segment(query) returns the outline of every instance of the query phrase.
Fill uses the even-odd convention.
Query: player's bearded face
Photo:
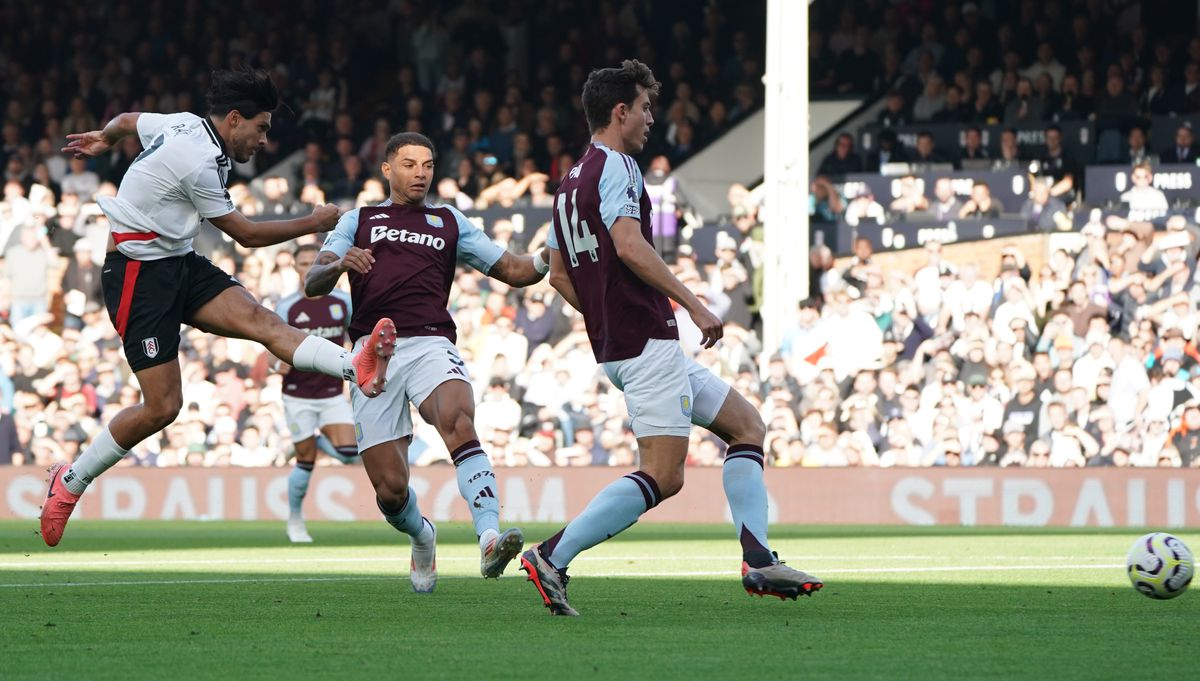
[[[424,202],[434,173],[434,163],[432,151],[424,146],[408,145],[397,150],[392,157],[382,164],[382,172],[389,182],[392,201],[412,204],[420,204]]]
[[[263,111],[253,118],[244,118],[238,111],[233,111],[229,115],[231,138],[228,142],[230,155],[237,161],[241,163],[248,162],[255,153],[266,146],[267,140],[267,133],[271,127],[272,113]]]
[[[640,92],[627,112],[622,122],[622,137],[629,153],[637,153],[641,152],[648,140],[649,130],[654,121],[650,105],[650,91],[639,87]]]

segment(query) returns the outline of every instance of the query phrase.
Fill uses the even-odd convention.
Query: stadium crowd
[[[54,152],[65,131],[90,129],[119,110],[195,110],[209,68],[242,61],[268,67],[285,84],[291,113],[277,116],[271,146],[230,187],[231,198],[246,214],[287,215],[325,201],[361,206],[385,198],[385,188],[374,176],[383,142],[396,129],[432,134],[441,150],[438,200],[466,208],[547,206],[555,184],[585,138],[577,97],[585,63],[631,54],[668,65],[647,184],[665,184],[671,165],[759,105],[757,38],[725,3],[709,3],[693,24],[647,13],[640,3],[606,4],[590,35],[576,30],[558,45],[542,46],[533,36],[550,34],[576,3],[553,3],[530,22],[519,11],[490,15],[484,3],[465,2],[442,14],[421,3],[397,2],[393,12],[352,3],[342,10],[364,25],[389,27],[350,50],[349,32],[335,28],[332,39],[255,30],[270,12],[223,38],[216,26],[236,25],[187,2],[168,22],[165,3],[118,7],[106,18],[118,40],[108,46],[77,44],[69,27],[91,18],[82,2],[56,22],[38,5],[4,8],[25,29],[0,37],[5,181],[0,223],[0,462],[32,465],[73,458],[115,410],[139,400],[98,288],[107,224],[95,205],[139,153],[136,142],[89,166]],[[936,241],[926,244],[928,264],[912,272],[884,270],[862,240],[848,264],[836,266],[827,246],[812,249],[813,296],[797,309],[778,356],[763,357],[760,332],[762,234],[757,194],[737,185],[729,191],[729,217],[707,253],[687,244],[659,243],[678,275],[726,321],[726,340],[704,352],[686,314],[677,314],[684,346],[759,406],[769,431],[766,450],[772,466],[1141,466],[1200,465],[1200,377],[1194,276],[1200,229],[1179,218],[1156,244],[1149,224],[1117,218],[1085,228],[1080,250],[1056,252],[1038,272],[1031,272],[1019,250],[1005,247],[997,278],[984,280],[977,264],[949,261]],[[464,356],[476,385],[478,430],[496,466],[629,465],[637,458],[621,397],[597,368],[580,320],[546,284],[515,292],[473,271],[461,270],[450,298]],[[291,453],[276,376],[259,347],[187,329],[181,347],[185,407],[177,423],[133,452],[127,466],[283,465]],[[962,35],[906,6],[866,1],[883,7],[873,33],[858,12],[813,48],[818,67],[825,53],[862,56],[860,44],[882,33],[885,72],[899,57],[905,76],[930,79],[927,54],[953,79],[955,52],[938,37]],[[214,261],[270,305],[299,287],[289,248],[243,250],[209,232],[201,242]],[[854,201],[869,215],[886,213],[881,204],[839,197],[830,181],[814,185],[815,217],[839,218]],[[502,221],[487,226],[493,238],[519,253],[541,246],[547,227],[530,224],[523,235]],[[1044,52],[1029,36],[1002,31],[993,52],[1020,69],[1024,55]],[[419,422],[411,457],[418,466],[449,461],[436,434]],[[696,429],[688,463],[719,466],[724,447]],[[377,55],[399,65],[384,83],[366,81],[362,65]],[[968,202],[942,209],[990,214],[984,188]],[[1019,5],[1034,27],[1059,3]],[[936,105],[902,95],[897,110],[929,113]],[[949,26],[977,23],[967,5],[943,17]],[[453,50],[451,45],[486,45],[499,35],[508,49]],[[886,210],[909,212],[940,207],[889,205]],[[1054,92],[1067,95],[1065,66]],[[37,40],[56,50],[23,50]],[[670,40],[648,41],[655,26]]]

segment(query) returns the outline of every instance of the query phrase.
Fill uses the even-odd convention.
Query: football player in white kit
[[[145,149],[127,170],[116,196],[100,198],[99,205],[112,223],[108,251],[101,273],[105,302],[143,396],[143,403],[121,410],[69,469],[64,461],[51,467],[48,489],[41,516],[41,533],[48,546],[57,546],[79,498],[93,480],[122,459],[130,449],[174,421],[183,403],[178,351],[181,323],[225,337],[254,340],[296,368],[356,381],[365,396],[375,397],[382,391],[387,364],[394,351],[395,328],[390,319],[380,319],[363,351],[353,356],[344,347],[291,327],[257,301],[236,281],[193,250],[192,243],[205,219],[245,247],[268,246],[332,228],[341,214],[334,205],[317,206],[311,215],[289,220],[252,222],[236,210],[225,188],[232,161],[247,162],[265,143],[280,96],[265,70],[215,71],[208,95],[209,113],[205,118],[190,114],[121,113],[101,130],[68,135],[65,152],[80,158],[100,156],[126,136],[137,134]]]

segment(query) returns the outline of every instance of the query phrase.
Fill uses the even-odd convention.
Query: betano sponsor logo
[[[444,250],[446,245],[445,238],[415,232],[411,232],[405,229],[395,229],[384,226],[374,226],[371,230],[371,237],[370,242],[373,244],[383,240],[428,246],[438,250]]]

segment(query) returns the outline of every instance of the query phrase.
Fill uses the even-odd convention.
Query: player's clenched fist
[[[341,271],[353,271],[364,275],[370,271],[375,261],[371,251],[352,246],[341,259],[339,265]]]
[[[313,211],[313,215],[316,219],[322,231],[332,229],[336,224],[342,213],[342,212],[335,204],[323,204],[315,207]]]

